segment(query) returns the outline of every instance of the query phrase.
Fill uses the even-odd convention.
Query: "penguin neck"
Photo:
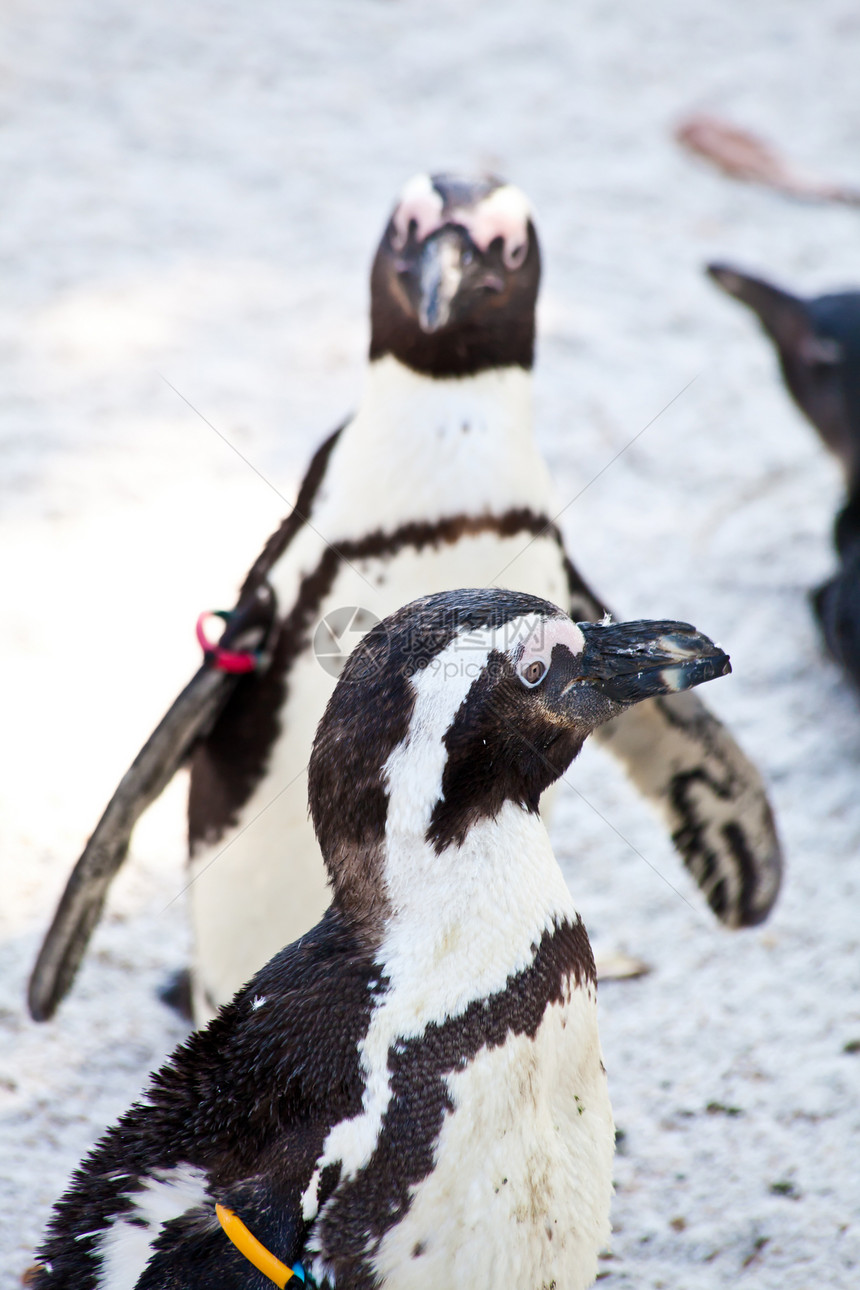
[[[473,1001],[504,989],[508,976],[529,966],[542,936],[564,921],[576,921],[578,917],[541,818],[508,800],[494,818],[484,817],[472,826],[461,845],[453,844],[439,852],[418,832],[388,824],[382,871],[388,913],[380,939],[378,958],[392,986],[413,989],[421,999],[425,1017],[455,1015]]]
[[[359,435],[371,450],[374,442],[396,452],[395,439],[402,449],[401,457],[423,458],[429,450],[439,460],[480,456],[497,459],[521,453],[524,446],[532,447],[532,373],[516,365],[489,369],[470,376],[436,377],[414,371],[389,354],[368,364],[364,393],[359,412],[350,426],[350,434]]]
[[[494,416],[499,422],[514,421],[520,428],[525,422],[530,428],[532,417],[532,371],[517,364],[486,368],[476,373],[453,376],[439,376],[417,371],[389,353],[369,362],[366,371],[365,391],[361,407],[379,411],[390,409],[392,414],[415,416],[417,399],[428,408],[427,420],[449,425],[463,435],[480,428],[481,419]],[[477,424],[464,429],[464,417],[471,411]]]
[[[373,515],[383,531],[418,520],[435,520],[444,516],[498,515],[515,508],[544,512],[551,489],[550,477],[537,449],[532,430],[532,374],[518,366],[490,369],[471,376],[437,378],[414,371],[388,354],[369,364],[361,407],[345,429],[330,464],[323,493],[329,504],[336,532],[350,525],[350,499],[374,496]]]

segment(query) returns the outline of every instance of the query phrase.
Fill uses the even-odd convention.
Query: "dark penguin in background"
[[[685,623],[575,624],[552,604],[514,592],[483,589],[430,596],[409,605],[370,631],[349,658],[317,731],[309,768],[309,804],[333,892],[323,921],[266,965],[205,1030],[193,1034],[152,1080],[140,1101],[101,1139],[56,1207],[31,1285],[42,1290],[262,1290],[271,1282],[221,1228],[216,1202],[261,1248],[284,1274],[299,1259],[316,1286],[346,1290],[437,1290],[441,1286],[585,1289],[596,1276],[598,1253],[608,1240],[614,1132],[597,1028],[595,970],[589,943],[537,809],[542,791],[565,771],[592,729],[648,696],[675,692],[730,671],[727,656]]]
[[[555,517],[561,508],[532,429],[532,376],[540,255],[529,203],[520,190],[497,179],[464,180],[424,174],[408,182],[385,230],[372,267],[370,359],[358,412],[319,447],[302,484],[296,506],[252,567],[221,645],[233,652],[261,643],[269,666],[239,679],[219,671],[213,654],[182,695],[124,780],[73,875],[31,981],[30,1006],[37,1019],[50,1015],[71,979],[137,817],[187,757],[191,767],[189,826],[194,880],[189,890],[194,940],[194,1014],[198,1022],[210,1017],[273,953],[317,922],[328,901],[325,871],[306,811],[305,773],[314,732],[334,683],[337,649],[349,650],[360,632],[414,597],[465,585],[505,585],[562,604],[575,620],[599,620],[607,603],[587,586],[567,556]],[[756,924],[769,913],[780,883],[781,855],[761,777],[727,731],[691,694],[647,702],[604,728],[599,737],[666,819],[674,842],[717,916],[732,927]]]
[[[835,520],[834,538],[841,565],[837,573],[812,593],[812,599],[828,648],[855,684],[860,688],[860,291],[848,291],[804,299],[728,265],[712,264],[707,271],[719,286],[753,310],[776,347],[785,383],[793,399],[819,433],[824,445],[841,461],[847,488],[847,500]]]

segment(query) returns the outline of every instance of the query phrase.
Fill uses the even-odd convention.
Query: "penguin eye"
[[[526,258],[528,250],[528,242],[526,241],[510,249],[506,247],[503,254],[504,261],[507,267],[512,270],[519,268],[524,262]]]
[[[534,660],[524,669],[520,675],[523,682],[530,688],[536,686],[545,676],[548,670],[546,664],[539,660]]]

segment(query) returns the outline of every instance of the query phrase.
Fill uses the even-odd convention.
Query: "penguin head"
[[[540,252],[528,200],[519,189],[495,177],[468,179],[445,175],[417,175],[405,185],[379,245],[371,273],[371,360],[390,354],[416,371],[438,377],[470,375],[489,368],[513,365],[530,368],[534,358],[535,308],[540,276]]]
[[[722,289],[752,309],[777,349],[785,382],[796,403],[818,431],[825,444],[840,460],[850,486],[860,488],[860,291],[835,293],[811,299],[800,298],[764,280],[725,264],[711,264],[706,271]]]
[[[522,593],[486,588],[442,593],[419,599],[378,624],[352,651],[320,722],[309,766],[309,798],[315,828],[337,897],[367,913],[384,901],[380,875],[387,845],[394,838],[441,851],[462,845],[471,828],[482,820],[495,818],[507,802],[536,814],[542,792],[565,771],[591,731],[641,699],[685,689],[730,671],[728,656],[688,625],[674,622],[574,623],[553,604]]]

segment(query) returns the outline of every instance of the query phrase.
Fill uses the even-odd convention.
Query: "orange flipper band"
[[[282,1290],[297,1273],[274,1255],[254,1236],[236,1214],[219,1203],[215,1203],[216,1214],[223,1230],[228,1238],[252,1265],[265,1275]]]

